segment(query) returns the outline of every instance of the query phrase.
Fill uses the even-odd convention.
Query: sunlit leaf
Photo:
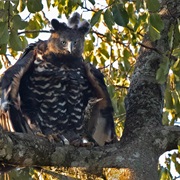
[[[180,57],[180,48],[176,48],[175,50],[174,48],[172,55],[178,57]]]
[[[174,105],[176,112],[176,114],[179,114],[180,112],[180,98],[178,93],[176,92],[178,91],[173,91],[172,96],[173,94],[174,101]]]
[[[41,11],[43,9],[43,5],[41,0],[28,0],[27,3],[27,7],[29,12],[33,13]]]
[[[97,11],[99,12],[95,12],[92,18],[90,23],[92,27],[93,26],[99,21],[99,20],[102,13],[102,10]]]
[[[85,49],[84,47],[85,52],[89,52],[87,51],[91,52],[94,48],[93,41],[91,40],[86,40],[85,43]]]
[[[42,27],[40,23],[39,22],[38,20],[37,22],[37,18],[34,18],[30,20],[28,25],[26,29],[26,36],[29,38],[36,38],[39,34],[38,29],[39,31]],[[34,31],[36,32],[33,32]]]
[[[141,29],[143,24],[147,21],[148,14],[146,13],[142,13],[144,14],[140,14],[138,19],[135,24],[134,29],[134,31],[140,30],[138,29],[139,27],[141,31],[143,29]]]
[[[26,5],[26,2],[23,0],[19,0],[19,4],[18,4],[17,9],[20,13],[21,12],[25,9]]]
[[[114,20],[117,24],[121,26],[126,27],[129,21],[128,13],[127,13],[122,4],[114,4],[112,8],[112,9]]]
[[[135,23],[137,20],[136,19],[134,6],[131,2],[129,5],[128,3],[128,7],[127,10],[129,18],[131,22],[131,23],[135,24]]]
[[[168,169],[163,167],[161,167],[160,178],[160,180],[172,180],[172,177]]]
[[[107,50],[103,48],[101,50],[101,54],[105,56],[104,57],[108,59],[109,58],[109,54]]]

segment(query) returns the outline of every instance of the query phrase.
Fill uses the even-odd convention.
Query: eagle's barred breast
[[[81,59],[79,59],[78,66],[72,67],[71,62],[66,61],[66,63],[59,63],[58,66],[54,65],[46,59],[46,61],[37,58],[34,62],[34,70],[30,76],[26,80],[26,86],[24,86],[23,92],[21,96],[22,97],[22,108],[27,114],[30,118],[32,122],[37,122],[41,129],[44,134],[50,134],[54,132],[61,133],[67,130],[75,128],[79,132],[83,127],[83,118],[84,110],[88,102],[88,100],[92,94],[89,83],[87,80],[86,74]],[[24,98],[23,97],[24,91],[26,91],[29,96]],[[31,108],[33,108],[37,111],[32,113]],[[23,105],[23,101],[27,101]]]

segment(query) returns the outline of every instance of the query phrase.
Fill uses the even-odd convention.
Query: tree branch
[[[169,151],[174,149],[178,149],[177,148],[178,141],[180,141],[180,126],[165,126],[163,127],[159,130],[160,131],[156,130],[156,134],[157,138],[155,143],[159,144],[159,148],[163,148],[163,151]],[[161,140],[161,141],[158,140],[162,139]]]

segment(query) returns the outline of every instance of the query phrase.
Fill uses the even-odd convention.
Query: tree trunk
[[[171,50],[168,43],[168,32],[171,25],[177,22],[177,20],[180,16],[180,0],[168,0],[170,1],[162,0],[162,5],[160,13],[165,26],[163,31],[162,31],[160,39],[154,42],[150,42],[148,35],[146,35],[142,44],[137,61],[134,73],[131,79],[131,83],[125,103],[127,113],[124,131],[120,142],[102,147],[94,147],[88,148],[84,147],[78,148],[70,146],[63,146],[55,144],[52,144],[45,139],[27,134],[13,133],[7,133],[0,130],[0,162],[7,164],[12,164],[16,166],[41,166],[80,167],[85,168],[87,172],[95,174],[102,174],[102,168],[110,168],[114,167],[126,171],[126,175],[118,178],[121,179],[152,180],[159,180],[157,169],[159,156],[167,150],[174,149],[177,145],[178,140],[180,140],[180,127],[168,127],[162,126],[162,115],[164,103],[164,98],[165,84],[158,83],[156,79],[156,73],[160,63],[163,61],[164,56],[168,54]]]

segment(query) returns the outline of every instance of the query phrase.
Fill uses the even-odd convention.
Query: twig
[[[50,33],[50,31],[48,30],[28,30],[26,31],[18,32],[18,35],[28,33],[38,33],[36,32],[43,33]]]

